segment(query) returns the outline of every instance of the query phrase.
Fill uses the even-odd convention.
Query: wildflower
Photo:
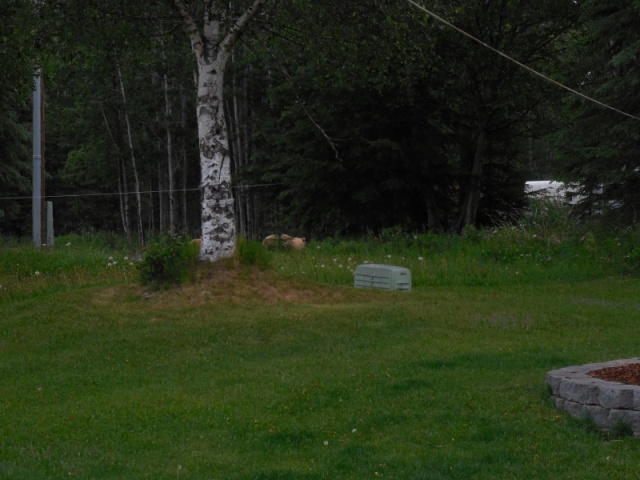
[[[110,263],[112,262],[108,263],[108,267],[112,267],[112,263]]]
[[[66,247],[70,247],[71,245],[71,244],[69,241],[66,245]]]
[[[329,441],[327,440],[325,440],[324,443],[325,446],[328,446],[329,445]]]
[[[113,258],[111,255],[109,258],[109,261],[112,261],[113,259]]]
[[[418,258],[419,261],[423,261],[424,259],[424,257],[420,256]]]
[[[390,254],[386,256],[388,257],[386,258],[389,258],[390,260],[391,256]]]
[[[353,430],[352,428],[352,433],[355,433],[353,434],[357,433],[357,429],[355,427]]]
[[[35,271],[35,276],[39,276],[40,274],[40,272],[39,271]]]
[[[130,260],[129,259],[128,256],[125,256],[124,259],[126,261]]]

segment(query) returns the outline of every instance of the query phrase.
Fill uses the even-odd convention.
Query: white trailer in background
[[[575,185],[567,185],[562,182],[549,180],[539,180],[535,181],[529,181],[525,182],[525,193],[530,196],[537,198],[555,201],[572,205],[577,204],[583,197],[578,194],[578,187]]]

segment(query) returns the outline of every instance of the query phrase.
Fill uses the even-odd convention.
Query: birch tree
[[[190,38],[193,51],[196,57],[198,74],[197,85],[197,110],[202,194],[201,217],[202,239],[200,259],[211,261],[232,256],[235,246],[236,237],[234,200],[232,188],[228,132],[225,122],[223,93],[225,68],[233,47],[251,20],[268,0],[252,0],[246,8],[239,10],[226,0],[205,0],[200,19],[194,15],[187,0],[174,0],[175,5],[181,15]]]
[[[139,240],[144,244],[144,228],[141,193],[141,186],[133,141],[130,118],[129,117],[126,93],[121,69],[119,64],[116,60],[116,68],[118,76],[119,85],[123,103],[124,113],[127,135],[127,139],[132,167],[134,175],[137,205],[137,219]]]

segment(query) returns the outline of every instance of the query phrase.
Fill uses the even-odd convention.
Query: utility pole
[[[45,214],[44,167],[43,149],[44,144],[43,125],[44,109],[42,68],[37,67],[34,77],[33,106],[32,114],[33,120],[33,146],[32,179],[32,220],[33,242],[34,248],[40,248],[46,235],[47,225],[47,216]],[[32,1],[37,14],[37,8],[38,0]]]
[[[32,113],[33,121],[33,151],[32,174],[32,214],[33,244],[34,248],[39,249],[42,245],[42,202],[43,198],[42,185],[42,144],[41,140],[42,114],[41,105],[42,107],[42,70],[38,68],[35,75],[34,80],[35,87],[33,93],[33,109]]]

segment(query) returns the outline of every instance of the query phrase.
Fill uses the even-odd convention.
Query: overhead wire
[[[417,8],[430,16],[437,21],[461,34],[509,61],[537,76],[565,90],[586,100],[602,107],[613,111],[632,119],[640,121],[640,118],[632,114],[625,112],[582,93],[559,82],[511,57],[503,52],[489,45],[485,42],[458,27],[419,4],[412,0],[408,0],[409,4]]]
[[[46,195],[40,197],[28,196],[16,196],[0,197],[0,201],[17,200],[32,200],[33,198],[52,199],[69,198],[92,197],[120,196],[123,195],[169,193],[180,193],[198,191],[202,190],[203,187],[198,187],[196,188],[185,189],[165,190],[130,191],[126,192],[106,192],[102,193],[98,192],[94,193],[74,194]],[[247,185],[243,184],[236,185],[232,185],[232,189],[247,189],[274,186],[282,185],[282,183],[266,183],[264,184],[251,184]]]

